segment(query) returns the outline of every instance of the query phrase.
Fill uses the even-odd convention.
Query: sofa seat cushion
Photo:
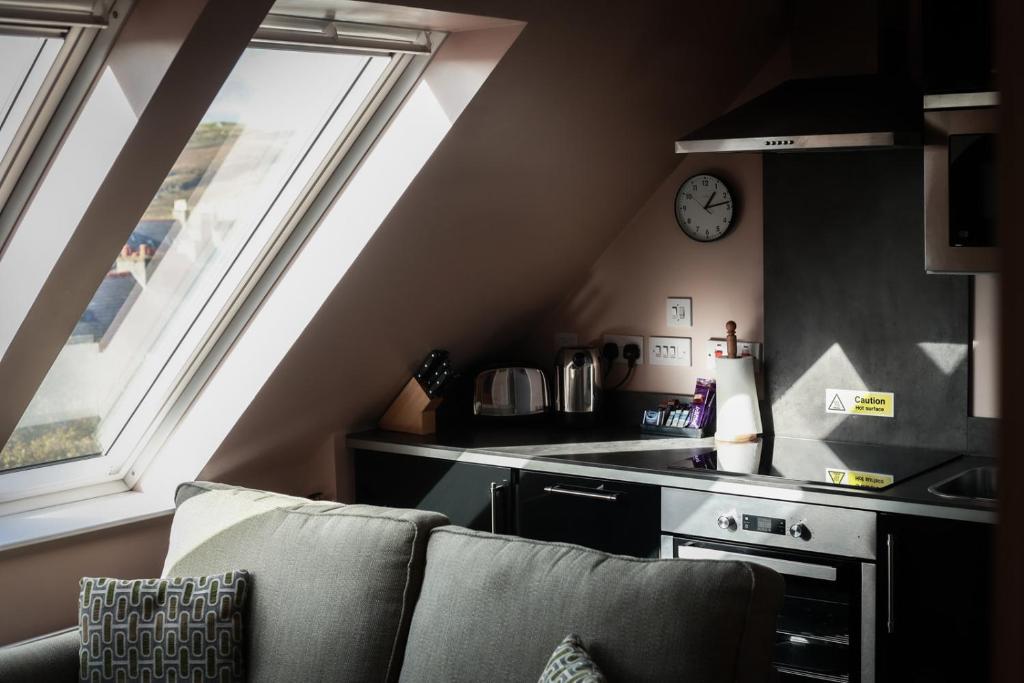
[[[646,560],[611,555],[576,546],[485,534],[454,527],[433,530],[427,549],[427,569],[410,631],[401,678],[402,682],[441,681],[456,683],[479,681],[483,669],[488,680],[537,682],[553,649],[569,632],[579,635],[609,681],[688,681],[708,683],[764,681],[770,676],[775,617],[782,598],[782,578],[771,570],[747,563],[699,560]]]
[[[167,577],[215,574],[242,567],[253,575],[246,634],[248,681],[397,681],[409,622],[421,584],[426,541],[430,529],[447,522],[442,514],[320,502],[223,485],[196,482],[180,486],[163,575]]]

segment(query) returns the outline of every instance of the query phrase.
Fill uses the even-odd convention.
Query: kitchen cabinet
[[[660,488],[655,486],[574,476],[522,471],[519,476],[516,494],[516,524],[519,535],[533,539],[573,543],[613,553],[643,557],[657,557],[660,549]]]
[[[878,680],[883,682],[934,683],[989,680],[993,529],[991,525],[893,515],[879,515],[878,644]]]
[[[512,533],[512,489],[515,473],[512,469],[456,461],[371,451],[356,450],[355,455],[355,495],[357,503],[434,511],[446,515],[453,524],[477,530]]]

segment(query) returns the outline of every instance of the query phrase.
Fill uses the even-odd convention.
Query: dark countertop
[[[638,427],[600,427],[573,429],[546,424],[532,426],[486,426],[423,436],[375,430],[349,435],[348,444],[351,448],[408,454],[530,470],[653,484],[667,487],[702,490],[877,511],[992,523],[996,521],[995,506],[968,500],[942,498],[928,491],[928,487],[970,468],[995,463],[993,458],[904,448],[893,448],[790,439],[775,439],[775,474],[795,478],[790,464],[800,462],[804,451],[809,455],[827,445],[830,454],[837,451],[846,461],[863,451],[883,452],[888,463],[917,462],[908,472],[924,471],[904,479],[893,466],[896,483],[884,489],[837,487],[823,482],[799,481],[757,473],[680,468],[674,465],[693,454],[714,450],[714,439],[692,439],[643,434]],[[780,448],[787,448],[788,460],[777,457]]]

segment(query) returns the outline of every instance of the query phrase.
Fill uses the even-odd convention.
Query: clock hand
[[[709,207],[709,205],[717,193],[718,192],[714,190],[708,198],[703,207],[706,211]]]
[[[725,201],[724,201],[713,204],[708,205],[704,207],[707,210],[711,208],[714,208],[725,204],[729,204],[732,200],[727,200]]]

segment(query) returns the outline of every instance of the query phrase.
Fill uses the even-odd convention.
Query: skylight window
[[[224,316],[232,297],[281,234],[289,219],[382,86],[395,58],[391,54],[273,49],[251,46],[245,51],[133,231],[112,259],[108,270],[0,455],[0,472],[108,454],[118,445],[125,457],[178,385],[201,347]],[[6,68],[0,58],[0,98],[6,91]]]
[[[53,35],[33,35],[27,32],[6,34],[0,26],[0,179],[2,179],[19,133],[64,42],[63,38]]]

